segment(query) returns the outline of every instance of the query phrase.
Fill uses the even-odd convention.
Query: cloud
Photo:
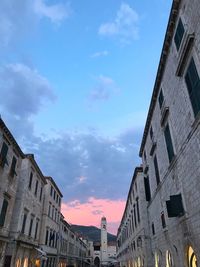
[[[60,3],[52,5],[47,5],[44,0],[34,0],[34,9],[35,13],[41,17],[45,17],[50,19],[53,23],[58,23],[60,22],[69,16],[71,12],[71,9],[69,5],[70,4],[64,5]]]
[[[111,78],[106,76],[100,75],[101,76],[97,77],[97,83],[93,89],[91,91],[89,95],[89,100],[93,102],[94,101],[102,101],[109,99],[111,96],[112,95],[119,92],[120,91],[118,87],[116,86],[115,81]]]
[[[118,37],[122,43],[129,43],[133,40],[134,40],[138,39],[139,35],[139,30],[138,26],[139,16],[136,11],[127,4],[126,3],[122,3],[118,11],[115,19],[111,22],[104,23],[100,26],[98,31],[99,35],[103,36],[112,37]]]
[[[62,212],[63,214],[70,223],[75,224],[80,221],[82,225],[93,225],[99,228],[100,228],[100,225],[101,217],[106,215],[108,227],[108,232],[115,234],[117,233],[117,229],[119,225],[125,206],[125,201],[119,199],[115,200],[105,199],[93,197],[89,197],[85,203],[82,203],[77,200],[76,201],[76,205],[71,206],[71,202],[66,202],[62,204]],[[100,206],[103,208],[99,210],[94,209],[93,206]],[[78,208],[79,209],[74,209],[74,208]]]
[[[96,133],[65,133],[60,135],[60,137],[43,140],[40,138],[34,138],[33,140],[29,137],[25,138],[26,133],[23,133],[23,139],[26,139],[26,150],[35,154],[35,157],[42,169],[45,175],[50,175],[55,178],[56,181],[64,196],[64,201],[72,201],[77,198],[80,202],[84,202],[92,195],[98,198],[121,199],[125,198],[132,175],[135,166],[139,164],[138,152],[139,148],[139,141],[141,133],[136,131],[127,131],[116,138],[111,139],[111,138],[100,136]],[[87,150],[87,157],[84,155]],[[96,210],[102,209],[95,207]],[[78,145],[80,149],[76,149]]]
[[[106,50],[102,51],[100,51],[92,54],[91,57],[92,58],[96,58],[104,56],[106,56],[110,53]]]
[[[0,31],[1,41],[0,46],[5,47],[14,43],[24,35],[28,34],[31,32],[33,32],[38,22],[43,18],[48,18],[53,23],[59,24],[63,20],[68,17],[71,11],[69,4],[64,5],[62,4],[47,5],[44,0],[22,0],[18,1],[14,0],[0,0]]]
[[[0,69],[0,89],[1,93],[0,102],[0,109],[9,122],[15,130],[15,135],[20,136],[23,130],[27,135],[33,133],[33,125],[31,121],[32,116],[36,115],[47,102],[51,102],[55,101],[55,96],[52,88],[50,84],[46,78],[39,74],[37,70],[29,67],[23,64],[18,63],[16,64],[9,64],[1,68]]]

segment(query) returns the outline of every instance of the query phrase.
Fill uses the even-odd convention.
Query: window
[[[12,163],[11,162],[10,176],[13,177],[14,177],[15,174],[16,176],[16,171],[15,171],[17,160],[15,156],[13,156]]]
[[[49,231],[50,230],[46,229],[46,234],[45,241],[45,245],[48,245],[48,241]]]
[[[43,189],[41,185],[40,194],[40,202],[42,199],[42,195]]]
[[[55,209],[55,222],[57,219],[57,209]]]
[[[32,182],[33,174],[31,171],[29,179],[29,186],[28,186],[30,190],[32,186]]]
[[[166,223],[164,213],[163,211],[161,214],[161,216],[162,228],[166,228]]]
[[[49,216],[50,218],[51,212],[51,202],[49,202],[48,217]]]
[[[197,260],[196,256],[192,247],[190,246],[188,250],[188,267],[197,267]]]
[[[173,267],[173,262],[171,254],[169,250],[167,250],[166,253],[166,267]]]
[[[185,80],[187,87],[190,99],[194,113],[195,118],[196,116],[200,110],[200,81],[199,77],[194,60],[192,57],[185,76]]]
[[[2,207],[0,217],[0,227],[3,227],[5,222],[6,214],[8,206],[8,202],[5,198],[2,205]]]
[[[151,125],[150,130],[150,137],[152,141],[153,139],[153,130]]]
[[[27,212],[25,211],[24,213],[22,225],[22,229],[21,232],[24,233],[25,233],[26,222],[27,218]]]
[[[182,39],[185,31],[181,18],[180,17],[178,24],[174,38],[175,46],[176,44],[177,51],[179,50]]]
[[[29,230],[29,234],[27,235],[31,236],[32,232],[33,221],[34,219],[33,215],[31,215],[30,223]]]
[[[169,125],[167,124],[164,131],[165,140],[167,148],[168,155],[169,161],[170,162],[171,162],[174,156],[174,151],[172,141],[170,132]]]
[[[134,217],[135,227],[137,227],[136,213],[135,204],[134,205]]]
[[[38,181],[37,179],[35,186],[35,193],[34,193],[37,198],[38,183]]]
[[[54,201],[56,198],[56,191],[54,189]]]
[[[150,188],[149,177],[147,176],[148,177],[144,177],[144,183],[145,189],[146,201],[150,201],[151,199],[151,192]]]
[[[144,149],[144,159],[145,163],[147,159],[146,156],[146,151]]]
[[[160,109],[161,109],[163,104],[164,98],[163,94],[162,89],[161,89],[158,100],[159,102]]]
[[[155,235],[155,227],[153,222],[151,226],[152,226],[152,235]]]
[[[6,157],[7,157],[8,150],[8,146],[4,141],[3,143],[0,154],[0,166],[3,168],[6,163],[8,166],[8,162]]]
[[[140,222],[140,218],[139,205],[139,199],[137,196],[136,203],[137,212],[138,222]]]
[[[51,186],[50,194],[52,197],[53,193],[53,186]]]
[[[157,185],[159,185],[160,181],[160,178],[158,166],[157,158],[155,155],[154,159],[154,163],[155,173]]]
[[[35,234],[34,238],[37,239],[37,235],[39,223],[39,219],[37,219],[36,222],[35,230]]]
[[[53,205],[52,210],[52,219],[54,219],[54,209],[55,207]]]

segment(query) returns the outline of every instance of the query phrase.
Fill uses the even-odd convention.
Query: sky
[[[168,0],[70,0],[0,0],[0,114],[8,127],[25,153],[33,153],[44,175],[53,177],[63,194],[62,212],[69,223],[84,225],[94,225],[99,227],[102,215],[107,217],[109,232],[116,233],[124,210],[127,195],[135,167],[142,164],[138,154],[153,87],[172,1]]]

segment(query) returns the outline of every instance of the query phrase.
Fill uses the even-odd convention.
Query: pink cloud
[[[90,197],[86,203],[81,203],[79,200],[75,200],[71,202],[65,203],[62,204],[62,212],[68,222],[73,224],[88,225],[92,225],[97,227],[101,227],[100,226],[101,217],[104,216],[107,218],[108,230],[108,232],[115,234],[117,233],[117,229],[121,220],[125,206],[125,201],[123,200],[98,199],[94,197]]]

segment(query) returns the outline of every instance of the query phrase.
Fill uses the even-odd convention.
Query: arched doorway
[[[100,266],[100,261],[99,257],[95,257],[94,261],[94,265],[98,267]]]
[[[197,260],[196,256],[192,247],[191,246],[188,248],[187,259],[188,263],[188,267],[197,267]]]

